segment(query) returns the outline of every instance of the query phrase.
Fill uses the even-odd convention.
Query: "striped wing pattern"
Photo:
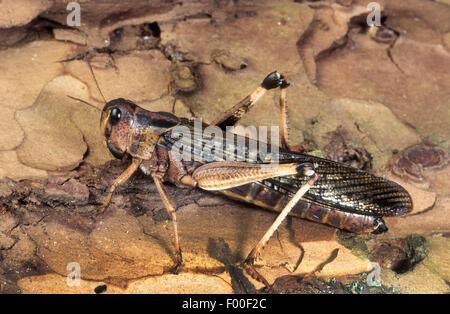
[[[163,134],[163,141],[159,144],[176,151],[186,159],[198,161],[202,164],[213,161],[244,161],[252,163],[271,163],[275,162],[284,163],[301,163],[308,162],[313,163],[319,176],[318,180],[304,197],[308,201],[332,208],[348,212],[376,216],[395,216],[404,214],[412,210],[412,202],[409,193],[402,187],[396,183],[386,179],[352,167],[322,158],[286,151],[276,147],[276,151],[271,151],[271,146],[239,135],[226,133],[229,138],[227,142],[240,143],[240,145],[225,145],[225,138],[204,131],[207,125],[203,124],[202,128],[195,128],[192,121],[184,120],[182,126],[189,129],[189,135],[172,134],[170,131]],[[259,183],[271,189],[288,194],[294,194],[309,179],[300,175],[277,177],[260,181]],[[263,154],[258,154],[258,145],[264,145],[266,149]]]

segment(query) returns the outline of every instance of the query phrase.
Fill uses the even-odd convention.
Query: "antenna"
[[[70,61],[75,60],[85,59],[88,65],[91,74],[93,78],[97,88],[105,104],[107,103],[107,102],[99,86],[98,81],[97,81],[91,65],[88,58],[89,56],[89,52],[80,57],[76,57],[60,61],[58,62],[66,62]],[[102,110],[93,105],[88,102],[78,98],[69,95],[65,95],[68,97],[74,100],[79,101],[92,107],[99,111],[103,111]]]
[[[107,102],[99,86],[98,81],[97,81],[91,65],[89,61],[88,56],[86,56],[86,61],[88,65],[92,76],[96,84],[97,88],[101,95],[103,99],[105,104],[107,103]]]
[[[65,95],[68,97],[74,100],[76,100],[88,105],[94,108],[99,111],[103,111],[102,110],[93,105],[88,102],[78,98],[68,95]]]

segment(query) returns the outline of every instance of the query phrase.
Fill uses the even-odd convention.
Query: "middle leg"
[[[172,222],[174,231],[174,238],[175,246],[177,254],[177,262],[175,266],[171,270],[172,273],[177,274],[179,270],[182,265],[182,254],[179,241],[177,222],[176,211],[175,205],[173,203],[164,187],[163,183],[159,177],[155,175],[152,175],[153,178],[158,191],[164,204],[166,209],[171,217]]]

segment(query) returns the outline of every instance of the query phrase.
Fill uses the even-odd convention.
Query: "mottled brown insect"
[[[329,225],[356,233],[367,232],[380,233],[388,230],[381,216],[397,216],[409,212],[413,205],[407,191],[398,184],[370,173],[329,160],[297,153],[289,150],[286,121],[285,91],[289,84],[284,77],[275,71],[269,74],[257,89],[211,123],[225,131],[227,126],[232,126],[270,89],[280,88],[280,118],[282,147],[269,151],[264,157],[248,158],[254,140],[234,134],[226,133],[236,142],[241,139],[245,144],[243,150],[230,151],[223,145],[217,145],[216,138],[203,132],[208,125],[204,123],[198,130],[193,120],[178,117],[168,112],[150,112],[125,99],[116,99],[106,103],[101,116],[101,129],[106,139],[107,147],[117,159],[129,154],[132,158],[131,165],[115,180],[102,207],[102,211],[106,209],[117,186],[123,183],[139,168],[146,174],[151,176],[172,219],[178,262],[173,271],[177,272],[182,263],[182,257],[178,236],[175,207],[162,183],[166,181],[181,186],[197,187],[280,212],[279,216],[261,240],[250,253],[245,262],[246,268],[252,276],[268,285],[267,281],[255,271],[252,265],[259,251],[288,214]],[[181,125],[194,135],[200,132],[197,140],[175,134],[174,130]],[[207,160],[203,152],[214,147],[215,161]],[[180,144],[191,148],[180,150]]]

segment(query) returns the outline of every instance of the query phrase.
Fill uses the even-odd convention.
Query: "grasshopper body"
[[[412,206],[411,199],[407,191],[397,184],[389,180],[355,168],[329,160],[317,157],[301,154],[280,148],[277,156],[270,156],[280,163],[303,163],[308,162],[313,164],[320,178],[291,211],[291,215],[326,224],[356,233],[367,232],[380,233],[388,230],[381,216],[397,216],[409,212]],[[168,181],[178,185],[195,186],[189,178],[198,167],[209,162],[197,155],[194,162],[195,145],[202,145],[201,149],[208,149],[208,145],[216,147],[215,156],[222,156],[223,161],[230,160],[230,154],[226,152],[218,153],[214,137],[205,137],[206,132],[202,133],[202,143],[184,143],[192,146],[191,159],[192,161],[181,160],[180,156],[186,152],[180,152],[175,144],[181,140],[173,138],[171,129],[175,126],[183,125],[189,128],[193,135],[196,131],[192,121],[163,112],[149,112],[126,100],[118,99],[105,106],[102,125],[106,125],[106,112],[112,108],[120,109],[123,114],[120,124],[112,126],[110,130],[103,130],[108,140],[108,147],[115,156],[121,158],[126,153],[143,160],[139,167],[144,173],[149,174],[156,170],[163,181]],[[227,196],[279,212],[295,191],[308,180],[299,175],[280,176],[218,191]],[[245,137],[246,147],[241,153],[248,153],[249,141],[254,141]],[[259,159],[252,162],[264,164],[270,163],[271,159],[263,160]],[[243,160],[246,156],[234,155],[235,161]],[[233,134],[234,140],[239,141],[239,135]],[[208,126],[203,124],[202,132]],[[127,145],[120,145],[124,141]]]
[[[276,72],[270,73],[257,89],[235,106],[216,119],[212,124],[224,130],[235,123],[267,90],[279,87],[281,91],[280,96],[281,122],[283,146],[269,152],[263,157],[248,158],[251,153],[250,148],[262,144],[252,139],[229,133],[219,139],[204,130],[210,125],[204,124],[196,128],[193,120],[178,117],[167,112],[150,112],[125,99],[118,99],[108,102],[103,109],[100,124],[109,149],[118,159],[130,154],[133,161],[127,170],[116,179],[103,206],[103,211],[108,205],[115,188],[126,180],[139,168],[145,173],[152,176],[164,203],[173,220],[175,232],[175,243],[178,255],[177,269],[181,264],[181,251],[178,241],[175,207],[161,182],[167,181],[182,186],[198,187],[266,208],[282,212],[283,217],[288,214],[357,233],[366,232],[380,233],[388,230],[382,216],[395,216],[405,214],[411,210],[412,204],[409,194],[403,187],[391,181],[364,171],[329,160],[294,152],[288,149],[285,111],[285,88],[289,86],[284,77]],[[281,221],[278,221],[265,236],[250,254],[246,262],[251,265],[259,250],[265,243]],[[241,149],[229,150],[223,143],[223,138],[233,138],[234,142],[245,143]],[[190,132],[190,137],[182,136],[176,131],[181,127]],[[204,151],[214,151],[214,160],[207,159]],[[263,278],[252,268],[250,273],[267,284]]]

